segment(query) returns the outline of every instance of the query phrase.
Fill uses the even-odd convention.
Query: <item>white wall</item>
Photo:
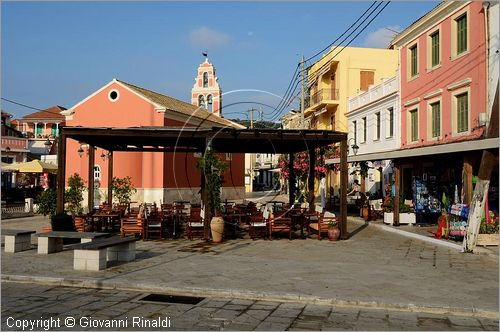
[[[356,121],[357,132],[356,143],[359,147],[357,155],[393,150],[397,150],[400,146],[400,113],[398,87],[398,81],[396,76],[378,85],[370,87],[368,91],[349,99],[349,112],[346,114],[349,127],[348,137],[350,146],[354,145],[354,130],[353,121]],[[376,129],[376,119],[375,114],[380,112],[381,120],[380,139],[375,139]],[[389,138],[389,109],[392,108],[394,117],[393,135]],[[366,141],[363,141],[363,123],[362,119],[366,117],[367,129]]]

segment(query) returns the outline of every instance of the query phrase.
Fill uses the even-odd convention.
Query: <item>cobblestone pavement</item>
[[[158,302],[144,302],[138,300],[148,294],[128,291],[58,287],[20,283],[2,282],[2,330],[21,330],[22,323],[40,324],[35,330],[41,330],[50,326],[50,330],[381,330],[385,331],[392,330],[465,330],[469,331],[498,330],[498,320],[477,317],[433,314],[416,312],[360,309],[294,303],[251,300],[244,299],[206,298],[197,304],[181,304]],[[101,324],[116,324],[109,328]]]

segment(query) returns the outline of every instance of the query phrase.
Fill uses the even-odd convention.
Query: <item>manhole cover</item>
[[[184,296],[169,295],[161,294],[150,294],[146,296],[139,299],[138,301],[158,302],[167,303],[171,303],[190,304],[195,305],[205,299],[204,297]]]

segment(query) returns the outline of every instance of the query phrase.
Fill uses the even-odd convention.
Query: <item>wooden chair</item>
[[[194,236],[199,235],[202,239],[204,236],[204,224],[203,220],[201,216],[201,207],[192,207],[189,215],[186,219],[186,225],[187,235],[188,239],[193,240]]]
[[[379,218],[383,218],[383,208],[382,203],[383,205],[382,199],[377,199],[379,200],[369,200],[369,205],[371,210],[370,212],[371,218],[372,216],[371,220],[376,220]]]
[[[144,213],[141,209],[138,214],[134,215],[130,215],[121,219],[121,224],[120,233],[122,237],[132,234],[136,236],[138,235],[144,239],[145,233]]]
[[[249,226],[249,234],[252,239],[254,239],[260,236],[266,238],[267,236],[268,224],[266,220],[264,219],[263,212],[255,212],[257,213],[253,213],[250,217]]]
[[[276,216],[276,218],[274,214],[271,214],[269,220],[269,239],[272,240],[272,234],[275,233],[288,232],[289,240],[291,240],[292,230],[293,226],[291,223],[291,218],[280,216]]]
[[[157,211],[153,211],[153,212],[145,217],[145,233],[144,238],[145,240],[154,239],[162,239],[163,237],[163,222],[161,216],[161,214]]]
[[[308,227],[309,231],[312,231],[318,233],[318,240],[321,240],[321,234],[324,233],[328,234],[329,225],[327,224],[331,221],[335,221],[337,220],[334,214],[329,212],[324,212],[326,213],[318,213],[318,217],[316,222],[309,223]]]

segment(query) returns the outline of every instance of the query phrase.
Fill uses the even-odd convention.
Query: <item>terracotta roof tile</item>
[[[60,112],[66,110],[66,108],[59,106],[54,106],[44,110],[36,112],[23,116],[22,119],[28,120],[49,119],[59,120],[63,121],[66,120],[64,116],[60,114]]]
[[[155,103],[164,107],[169,110],[185,114],[185,115],[211,122],[210,127],[214,124],[239,128],[244,128],[243,126],[224,118],[220,117],[209,112],[205,109],[176,99],[150,90],[136,86],[132,84],[117,79],[117,81]]]

